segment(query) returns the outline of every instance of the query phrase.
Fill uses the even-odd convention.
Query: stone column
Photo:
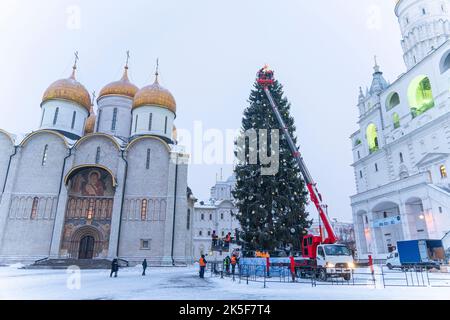
[[[179,157],[178,176],[177,195],[176,216],[175,220],[174,253],[174,258],[177,263],[185,264],[187,262],[186,255],[185,245],[188,241],[187,228],[187,208],[188,210],[187,201],[187,169],[188,167],[187,162],[189,158],[185,154],[180,154]]]
[[[164,228],[163,251],[163,255],[161,258],[161,265],[172,265],[172,247],[173,221],[174,217],[173,213],[174,209],[174,204],[175,178],[176,164],[178,161],[178,153],[172,151],[170,154],[169,166],[167,176],[168,185],[167,190],[167,195],[166,214],[166,218]]]
[[[432,201],[430,197],[426,197],[428,198],[422,200],[423,212],[423,213],[425,217],[426,225],[428,233],[428,237],[432,239],[441,239],[444,234],[439,232],[436,223],[436,219],[434,218],[433,207]]]
[[[409,226],[409,218],[408,213],[406,209],[406,205],[402,200],[399,205],[399,214],[401,218],[401,223],[403,235],[403,240],[407,240],[411,239],[411,234]]]
[[[375,219],[374,218],[374,213],[368,210],[367,213],[368,218],[369,222],[369,229],[371,237],[370,245],[371,249],[369,251],[369,247],[368,250],[369,254],[372,254],[373,258],[375,258],[374,256],[379,254],[379,250],[377,240],[376,228],[373,225]],[[369,241],[368,243],[368,248],[369,246]]]
[[[68,197],[68,192],[67,187],[64,183],[64,178],[69,172],[73,166],[74,157],[72,156],[66,159],[66,162],[63,176],[62,177],[63,181],[61,181],[62,186],[57,205],[57,212],[56,210],[54,225],[52,237],[50,249],[50,258],[55,259],[60,258],[60,252],[61,244],[63,236],[63,232],[65,220],[65,214]]]
[[[22,147],[18,146],[16,155],[12,158],[9,171],[7,178],[7,183],[6,181],[5,189],[2,195],[0,203],[0,253],[1,255],[4,238],[5,230],[7,223],[8,218],[11,204],[11,197],[13,192],[16,179],[16,175],[17,171],[20,166],[20,163]]]
[[[115,258],[120,252],[118,253],[119,244],[120,239],[119,238],[121,219],[121,215],[123,195],[125,191],[125,185],[126,163],[121,159],[121,155],[119,155],[120,159],[116,174],[117,184],[114,197],[113,210],[112,210],[110,231],[109,242],[108,254],[108,258],[111,259]],[[126,151],[124,155],[125,159],[127,156]]]

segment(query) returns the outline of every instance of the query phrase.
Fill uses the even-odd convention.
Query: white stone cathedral
[[[146,258],[151,264],[160,265],[183,264],[192,260],[192,238],[188,229],[192,224],[188,209],[193,207],[192,195],[187,186],[187,163],[188,157],[176,143],[176,131],[174,124],[176,113],[176,102],[171,93],[158,83],[158,72],[153,84],[140,89],[129,81],[127,64],[120,80],[107,85],[101,90],[97,100],[98,117],[94,113],[90,94],[83,85],[76,80],[76,63],[71,77],[52,83],[45,92],[41,104],[42,112],[39,129],[21,138],[0,129],[0,262],[17,261],[32,262],[39,259],[70,259],[83,260],[120,258],[137,263]]]
[[[360,90],[358,105],[360,115],[358,122],[360,129],[351,136],[357,192],[351,199],[359,259],[367,259],[369,254],[378,259],[386,259],[387,254],[395,249],[397,241],[413,239],[441,239],[450,229],[450,182],[447,171],[450,164],[450,0],[399,0],[395,8],[403,38],[401,42],[407,71],[390,84],[384,78],[379,66],[375,65],[372,83],[367,91]]]

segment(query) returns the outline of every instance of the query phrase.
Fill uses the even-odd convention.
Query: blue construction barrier
[[[269,276],[279,276],[281,277],[290,275],[290,258],[269,258],[270,268],[269,275],[267,272],[267,258],[240,258],[239,263],[240,271],[242,276],[262,276],[260,277]]]

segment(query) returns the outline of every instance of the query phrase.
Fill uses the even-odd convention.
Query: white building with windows
[[[224,238],[229,231],[234,238],[236,230],[240,230],[240,225],[236,217],[238,210],[235,206],[232,194],[236,181],[234,175],[225,181],[218,181],[211,189],[211,200],[207,203],[201,202],[196,204],[194,209],[193,232],[193,236],[194,256],[198,258],[202,254],[209,254],[211,250],[212,238],[212,232],[215,231],[219,238]],[[224,257],[229,253],[223,253]]]
[[[379,66],[375,65],[371,87],[366,91],[360,90],[358,105],[360,115],[358,121],[360,129],[351,136],[354,160],[354,168],[357,192],[351,199],[358,256],[365,260],[369,254],[378,259],[385,259],[389,251],[395,247],[398,240],[429,238],[441,239],[450,229],[450,182],[447,171],[450,164],[450,0],[399,0],[395,9],[403,37],[402,44],[407,71],[390,84],[385,80]]]
[[[192,235],[191,231],[193,204],[195,200],[187,186],[188,156],[177,143],[176,131],[173,124],[176,114],[176,103],[171,93],[158,84],[158,73],[153,84],[140,89],[128,80],[128,65],[124,70],[122,78],[103,87],[97,100],[98,116],[94,113],[93,102],[88,91],[75,77],[77,68],[75,63],[72,75],[68,78],[59,80],[50,85],[43,95],[39,128],[22,138],[0,129],[0,262],[22,261],[31,262],[41,259],[70,261],[75,260],[105,260],[117,257],[139,264],[145,258],[153,265],[185,264],[192,261]]]

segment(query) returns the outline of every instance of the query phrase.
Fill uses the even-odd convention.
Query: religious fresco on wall
[[[69,195],[74,196],[101,197],[113,197],[114,193],[112,178],[110,174],[105,170],[98,168],[89,168],[79,172],[70,179]]]
[[[113,180],[109,172],[100,168],[87,168],[78,172],[70,178],[68,189],[69,196],[66,207],[65,221],[63,235],[60,251],[61,256],[77,259],[81,256],[85,258],[81,249],[81,243],[83,238],[90,236],[94,237],[94,242],[89,243],[95,247],[89,249],[94,257],[106,257],[108,251],[111,219],[113,207],[113,199],[114,195]]]

